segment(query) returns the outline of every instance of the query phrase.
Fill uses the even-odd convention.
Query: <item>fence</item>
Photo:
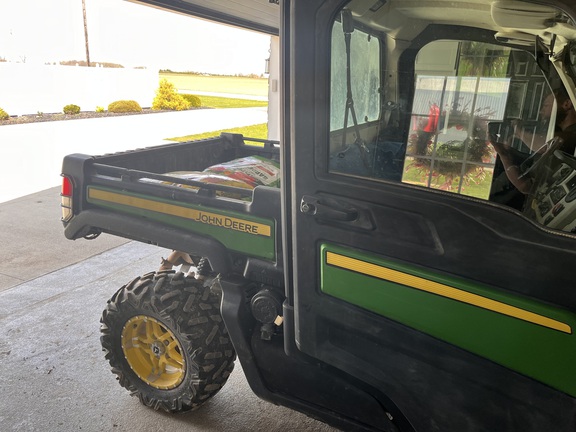
[[[0,64],[0,107],[11,115],[35,114],[39,112],[48,113],[62,112],[63,107],[68,104],[75,104],[81,107],[81,111],[94,111],[97,106],[107,107],[110,102],[122,99],[136,100],[142,107],[150,107],[158,85],[158,72],[153,70],[51,65],[36,65],[4,62]]]

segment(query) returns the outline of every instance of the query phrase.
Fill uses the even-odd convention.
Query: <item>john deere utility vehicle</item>
[[[460,0],[259,0],[245,1],[141,0],[146,4],[277,35],[280,48],[280,140],[256,141],[230,134],[200,141],[164,145],[100,156],[68,155],[63,162],[62,212],[66,238],[94,238],[103,232],[175,250],[158,269],[127,283],[111,299],[103,312],[101,338],[106,358],[123,386],[152,408],[174,412],[194,410],[221,390],[238,359],[253,391],[263,399],[295,409],[345,430],[419,431],[576,431],[576,253],[576,93],[576,3],[571,0],[522,1]]]

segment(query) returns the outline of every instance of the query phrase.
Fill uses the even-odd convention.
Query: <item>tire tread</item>
[[[224,385],[233,369],[236,356],[225,326],[219,312],[219,295],[193,278],[187,277],[182,273],[167,272],[151,273],[136,278],[119,289],[108,302],[101,319],[101,343],[105,356],[120,384],[145,405],[154,409],[175,412],[194,410],[216,394]],[[148,385],[137,377],[128,364],[124,356],[121,344],[121,334],[125,323],[132,317],[138,315],[149,315],[160,321],[175,334],[184,350],[187,366],[184,380],[176,389],[160,390]]]

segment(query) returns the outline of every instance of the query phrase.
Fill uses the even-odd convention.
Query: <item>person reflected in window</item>
[[[576,111],[567,93],[564,89],[558,89],[546,97],[540,109],[540,117],[547,125],[551,117],[555,98],[557,105],[555,136],[561,140],[558,149],[567,153],[573,155],[576,147]],[[515,186],[517,190],[524,194],[528,194],[531,190],[534,182],[534,177],[530,175],[523,175],[519,165],[511,150],[510,142],[499,142],[496,136],[490,134],[489,141],[497,153],[503,165],[504,171],[510,182]],[[517,138],[521,136],[525,139],[527,135],[533,135],[529,132],[525,131],[520,132],[521,128],[515,127],[519,132],[514,134]],[[549,146],[543,144],[536,152],[543,154],[549,150]],[[537,137],[529,136],[532,141],[537,141]]]

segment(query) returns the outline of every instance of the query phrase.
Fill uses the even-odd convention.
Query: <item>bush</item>
[[[0,120],[8,120],[10,117],[8,113],[1,108],[0,109]]]
[[[65,106],[64,106],[63,110],[64,114],[66,114],[75,115],[80,113],[80,107],[77,105],[73,104],[69,104]]]
[[[102,113],[106,110],[103,107],[99,106],[97,106],[95,111],[98,113]]]
[[[190,104],[189,107],[192,108],[197,108],[202,106],[201,100],[198,96],[190,94],[181,94],[182,97]]]
[[[141,106],[136,101],[132,100],[120,100],[112,102],[108,106],[108,111],[114,113],[138,112],[141,112],[142,110]]]
[[[190,108],[190,103],[176,92],[174,85],[165,79],[162,79],[156,92],[156,95],[151,106],[153,110],[185,110]]]

